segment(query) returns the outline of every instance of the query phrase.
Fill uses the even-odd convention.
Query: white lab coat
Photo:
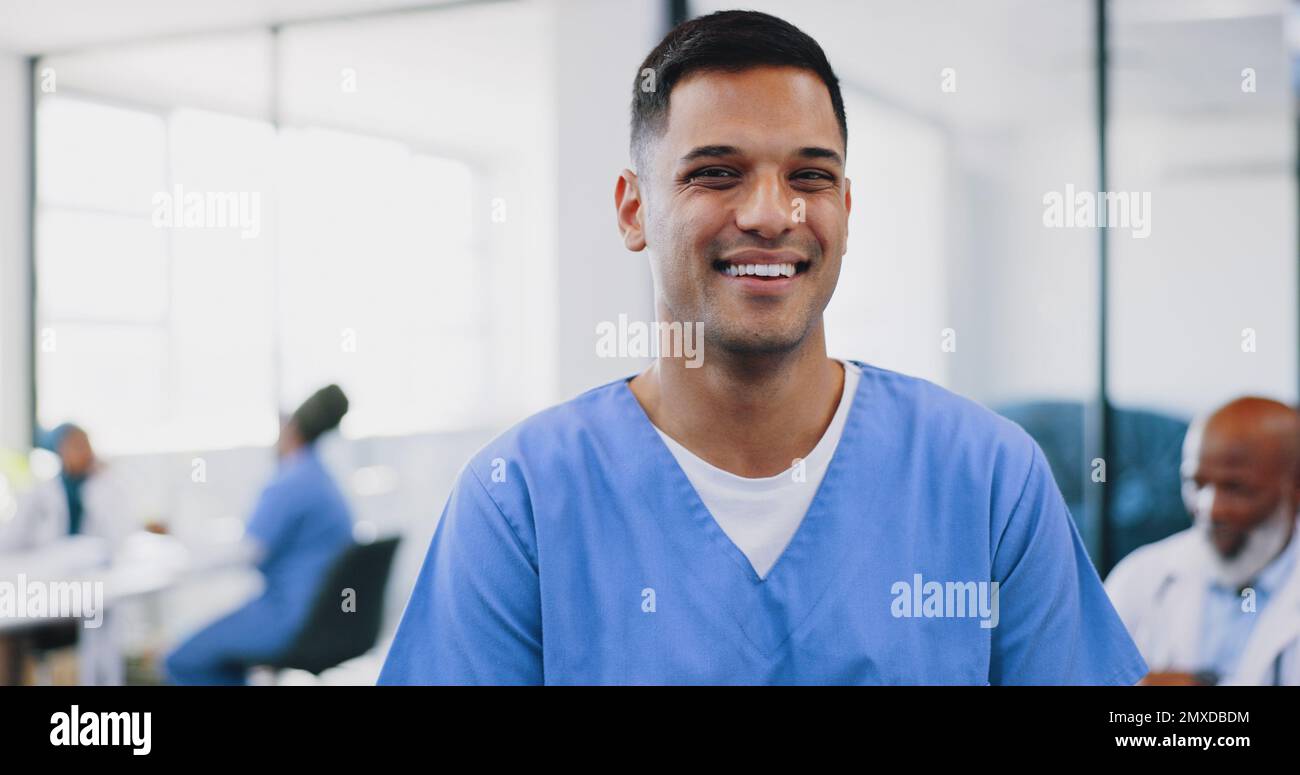
[[[0,553],[33,551],[68,535],[70,515],[66,493],[58,476],[37,483],[33,488],[19,497],[18,508],[9,523],[0,523]],[[136,528],[130,509],[126,488],[105,469],[90,476],[82,486],[83,517],[81,534],[100,537],[106,540],[111,550],[119,546],[122,540]]]
[[[1152,671],[1178,671],[1193,672],[1204,667],[1199,663],[1201,619],[1211,577],[1202,537],[1191,527],[1167,538],[1134,551],[1114,568],[1104,583],[1113,604]],[[1300,563],[1262,610],[1234,674],[1221,677],[1220,684],[1266,685],[1271,684],[1300,685]],[[1300,540],[1299,532],[1291,540]]]
[[[6,524],[0,524],[0,565],[15,565],[8,570],[23,570],[24,559],[68,537],[70,514],[66,493],[59,476],[40,482],[21,496],[14,517]],[[83,517],[81,535],[102,540],[106,554],[112,554],[135,528],[125,486],[107,471],[101,470],[88,478],[82,486]],[[104,611],[101,627],[82,629],[78,648],[79,682],[88,685],[120,685],[125,679],[116,617]]]

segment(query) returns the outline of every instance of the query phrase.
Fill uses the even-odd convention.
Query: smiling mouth
[[[810,265],[809,261],[770,263],[735,263],[723,260],[713,262],[713,268],[717,271],[730,277],[751,277],[761,280],[778,280],[793,277],[806,271]]]

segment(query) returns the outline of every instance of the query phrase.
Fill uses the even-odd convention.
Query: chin
[[[727,331],[710,341],[706,331],[706,347],[711,344],[722,351],[738,355],[780,355],[797,349],[805,337],[793,333],[785,334],[774,332],[756,333],[752,331]]]

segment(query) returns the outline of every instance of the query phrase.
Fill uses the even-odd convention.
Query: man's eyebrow
[[[702,158],[718,158],[739,155],[741,151],[738,147],[726,145],[707,145],[694,148],[680,159],[680,163],[687,163]],[[826,159],[842,167],[844,163],[840,154],[832,149],[822,147],[811,146],[800,148],[797,152],[797,156],[807,159]]]
[[[842,158],[839,153],[831,149],[820,147],[804,147],[799,150],[798,154],[800,157],[812,159],[827,159],[842,167],[844,163]]]
[[[712,158],[738,155],[740,152],[738,148],[734,146],[722,145],[707,145],[694,148],[680,159],[680,162],[684,163],[696,160],[702,158]]]

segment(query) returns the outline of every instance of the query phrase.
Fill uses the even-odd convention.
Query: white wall
[[[935,226],[946,219],[946,173],[951,162],[946,134],[940,127],[863,95],[850,86],[843,91],[850,134],[846,162],[853,203],[849,221],[848,249],[842,263],[839,281],[825,314],[827,349],[833,357],[856,359],[950,385],[951,354],[941,351],[941,330],[960,324],[949,315],[948,229]]]
[[[1113,188],[1151,193],[1151,236],[1133,240],[1119,231],[1111,241],[1111,394],[1116,404],[1168,408],[1188,416],[1197,415],[1244,393],[1260,394],[1291,402],[1296,400],[1297,358],[1296,195],[1293,121],[1289,113],[1233,117],[1143,116],[1115,125],[1117,155]],[[1255,351],[1243,351],[1244,329],[1254,330]]]
[[[620,313],[632,320],[654,320],[653,292],[646,253],[629,253],[623,246],[616,227],[613,192],[619,171],[631,166],[628,148],[631,92],[639,64],[666,31],[660,13],[663,3],[596,0],[549,0],[554,12],[554,28],[558,124],[555,201],[558,208],[558,272],[555,289],[558,296],[557,386],[562,400],[594,386],[638,371],[648,362],[638,359],[601,359],[596,357],[596,325],[603,321],[617,321]]]
[[[28,225],[28,106],[27,61],[23,57],[0,53],[0,172],[0,258],[0,448],[23,449],[30,441],[29,414],[28,331],[29,287],[26,250]]]

